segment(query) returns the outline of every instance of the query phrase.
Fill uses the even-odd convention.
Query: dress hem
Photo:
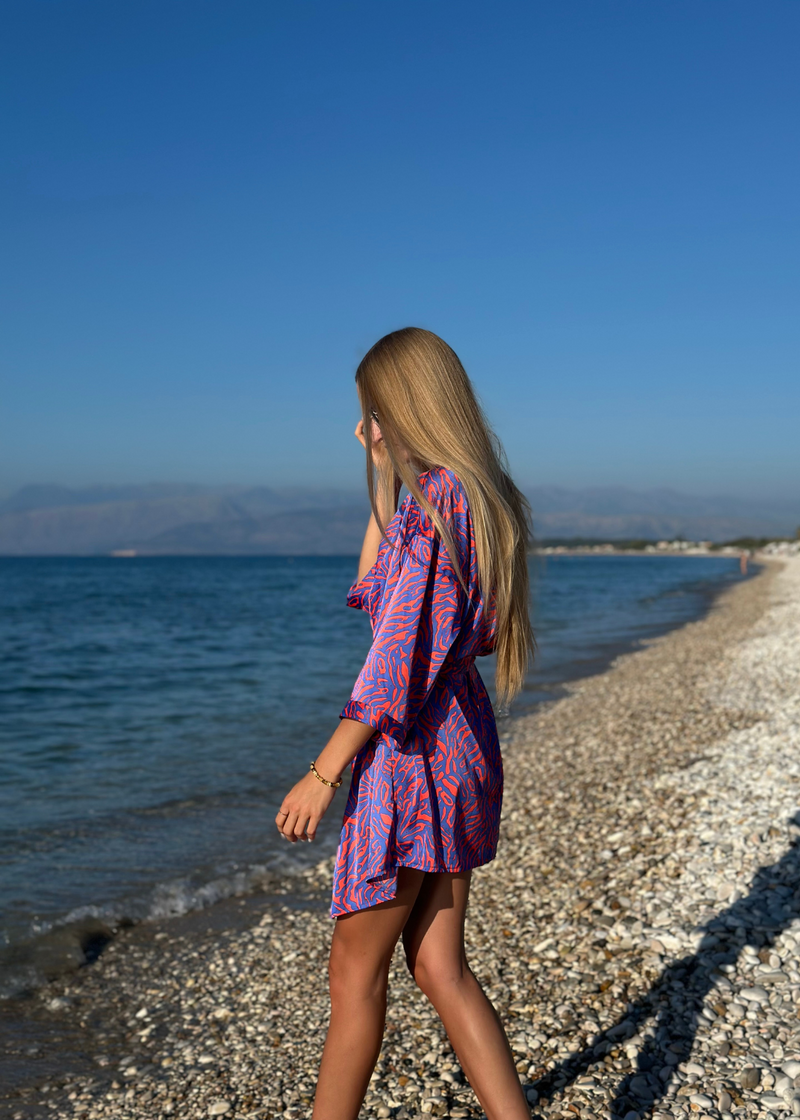
[[[441,868],[431,869],[427,867],[419,867],[412,863],[399,863],[388,873],[368,882],[377,882],[382,879],[393,880],[393,891],[389,896],[371,905],[334,911],[333,904],[331,906],[330,917],[333,919],[375,908],[387,902],[394,901],[397,893],[397,874],[400,869],[406,869],[422,871],[426,874],[456,874],[477,869],[494,861],[496,857],[496,852],[486,859],[481,859],[457,868]]]

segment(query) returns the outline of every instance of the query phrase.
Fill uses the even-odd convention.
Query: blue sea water
[[[302,775],[333,729],[371,641],[367,617],[343,605],[357,562],[352,558],[254,558],[92,558],[0,559],[0,947],[84,914],[138,918],[182,912],[258,882],[266,870],[320,857],[334,849],[344,800],[336,802],[315,845],[279,846],[273,816],[287,788]],[[608,556],[553,556],[532,560],[533,612],[538,641],[538,660],[516,710],[553,696],[564,681],[601,670],[615,654],[700,614],[717,589],[739,576],[734,558]],[[478,664],[490,684],[491,658]]]

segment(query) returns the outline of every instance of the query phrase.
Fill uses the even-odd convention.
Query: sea
[[[345,798],[338,797],[313,844],[289,845],[278,837],[273,820],[282,798],[333,732],[370,644],[369,619],[344,604],[358,562],[352,557],[96,558],[0,558],[0,996],[13,995],[38,983],[34,957],[19,950],[57,929],[94,916],[112,925],[182,914],[258,887],[335,851]],[[619,654],[703,614],[723,587],[741,578],[735,557],[546,555],[531,559],[532,611],[538,644],[536,662],[510,717],[561,695],[569,681],[602,671]],[[493,667],[489,657],[477,662],[490,690]]]

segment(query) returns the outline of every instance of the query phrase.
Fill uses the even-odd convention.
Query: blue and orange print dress
[[[368,611],[373,628],[373,644],[342,716],[373,726],[376,733],[355,757],[335,869],[331,913],[336,917],[395,898],[399,866],[434,872],[461,872],[492,861],[496,852],[503,787],[502,761],[492,705],[474,660],[493,651],[495,635],[494,615],[481,596],[471,517],[464,489],[454,473],[438,467],[420,476],[419,485],[451,531],[467,590],[461,586],[446,549],[427,514],[409,494],[389,524],[373,568],[349,590],[348,605]]]

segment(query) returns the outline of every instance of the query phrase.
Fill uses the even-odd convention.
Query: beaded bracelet
[[[314,760],[310,764],[310,770],[319,781],[330,788],[336,789],[340,787],[342,784],[343,779],[340,777],[338,781],[333,782],[326,779],[318,772]]]

